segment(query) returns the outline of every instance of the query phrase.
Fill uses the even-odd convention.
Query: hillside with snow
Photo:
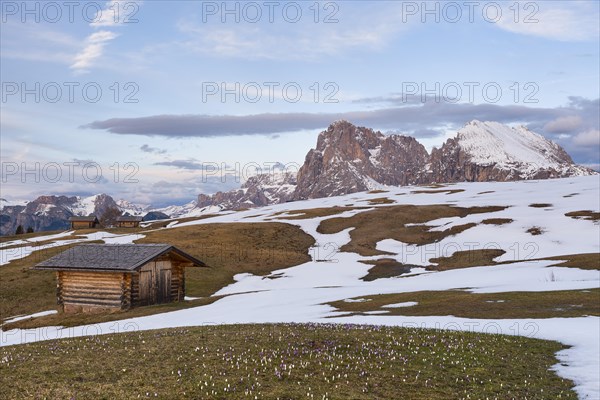
[[[209,305],[95,325],[91,332],[86,326],[71,328],[45,327],[43,338],[88,335],[92,332],[112,332],[132,325],[141,330],[209,324],[284,322],[336,322],[428,327],[521,335],[561,342],[569,347],[556,353],[560,363],[553,367],[561,377],[572,379],[580,399],[598,399],[600,395],[600,317],[577,313],[577,305],[548,307],[548,317],[497,318],[492,311],[488,318],[410,313],[401,310],[419,310],[418,296],[425,292],[483,294],[505,299],[517,293],[529,293],[530,298],[548,293],[581,295],[600,290],[600,269],[577,259],[576,255],[600,254],[599,222],[600,204],[600,182],[597,176],[547,180],[461,183],[432,188],[423,186],[389,187],[384,191],[367,192],[267,206],[245,211],[216,213],[213,217],[172,224],[160,230],[162,236],[172,231],[174,239],[181,228],[191,235],[213,225],[271,223],[278,222],[297,226],[317,241],[309,253],[313,260],[290,268],[274,270],[267,277],[242,272],[235,276],[235,282],[220,289],[212,296],[224,296]],[[372,296],[402,294],[407,300],[359,314],[346,312],[330,305],[367,303]],[[100,240],[110,243],[132,243],[154,231],[150,230],[128,235],[111,234],[103,231],[80,238],[61,237],[71,243]],[[473,264],[465,257],[463,267],[444,269],[439,266],[466,252],[472,252],[473,257],[486,248],[499,251],[487,261]],[[41,246],[24,242],[20,251],[0,249],[1,260],[4,264],[54,245],[46,243]],[[39,339],[41,330],[3,331],[0,343],[6,345]],[[368,280],[374,263],[382,259],[389,259],[409,269]],[[443,209],[479,210],[441,218],[424,217],[431,206]],[[399,238],[414,231],[432,240],[423,244],[408,243]],[[353,245],[363,235],[374,235],[373,248]],[[517,300],[497,300],[498,307],[515,310]],[[61,238],[41,237],[37,240],[51,240],[58,244]],[[407,214],[403,207],[418,207]],[[2,246],[16,246],[17,242],[7,242]],[[576,316],[562,317],[568,311]],[[368,227],[377,223],[377,231]]]

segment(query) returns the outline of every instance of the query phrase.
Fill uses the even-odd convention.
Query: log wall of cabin
[[[57,297],[65,312],[75,312],[114,311],[129,307],[131,303],[130,298],[131,294],[127,287],[131,287],[131,279],[128,274],[120,273],[86,272],[60,271],[58,275]]]
[[[120,221],[119,223],[118,221],[118,226],[121,227],[128,228],[132,228],[139,227],[139,222],[125,221]]]
[[[72,229],[85,229],[94,228],[96,224],[92,222],[86,221],[72,221],[71,224]]]
[[[173,261],[172,264],[172,276],[171,280],[172,284],[171,291],[171,295],[172,301],[184,301],[185,293],[185,269],[183,264],[179,262]]]

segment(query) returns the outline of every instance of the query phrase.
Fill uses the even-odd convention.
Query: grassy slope
[[[171,329],[60,340],[0,348],[0,398],[75,398],[79,399],[182,398],[235,398],[417,399],[438,400],[471,398],[532,399],[576,399],[571,382],[557,377],[549,368],[557,362],[553,354],[563,348],[559,343],[511,336],[414,329],[344,325],[234,325]]]
[[[187,281],[186,292],[189,296],[209,296],[228,284],[233,283],[233,276],[239,273],[248,272],[259,275],[265,275],[276,269],[289,267],[310,261],[308,250],[314,243],[314,239],[295,226],[283,223],[267,222],[269,223],[227,223],[195,225],[173,229],[161,230],[151,232],[143,239],[136,241],[136,243],[170,243],[200,259],[212,268],[206,269],[195,269],[187,270],[191,281]]]
[[[22,314],[28,314],[54,308],[56,304],[56,288],[55,273],[51,271],[33,271],[29,269],[34,265],[61,252],[74,245],[67,245],[37,251],[22,259],[14,260],[7,264],[0,267],[0,319]],[[19,252],[20,248],[9,250],[13,252]]]
[[[355,313],[384,310],[388,311],[387,315],[420,316],[433,316],[452,315],[457,317],[495,319],[512,318],[516,319],[527,318],[578,317],[591,315],[600,316],[600,289],[579,290],[544,292],[508,292],[483,294],[456,290],[442,291],[425,291],[406,293],[386,294],[370,296],[361,296],[367,301],[355,302],[338,301],[329,303],[340,311]],[[381,306],[405,302],[419,302],[416,306],[396,308],[387,308]]]
[[[293,266],[310,260],[307,249],[314,244],[314,239],[295,226],[282,223],[233,223],[231,224],[209,224],[162,230],[148,233],[139,243],[170,243],[206,262],[212,268],[192,268],[186,270],[186,295],[194,297],[205,297],[193,302],[177,303],[140,308],[132,311],[109,314],[52,315],[5,325],[1,329],[24,328],[52,325],[72,326],[140,316],[206,304],[213,302],[216,298],[205,299],[232,282],[235,274],[245,272],[262,275],[277,269]],[[32,266],[70,247],[62,246],[56,248],[35,252],[29,256],[0,267],[0,315],[2,319],[17,315],[33,313],[56,308],[56,292],[55,273],[48,271],[30,271]]]

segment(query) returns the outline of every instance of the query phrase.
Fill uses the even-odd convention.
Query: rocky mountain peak
[[[212,195],[200,194],[197,200],[197,207],[202,208],[217,206],[222,209],[241,209],[246,208],[286,202],[291,198],[296,186],[296,174],[292,172],[279,171],[275,171],[270,173],[260,174],[249,177],[239,189],[226,192],[218,192]]]
[[[67,229],[69,225],[68,219],[72,216],[87,216],[92,214],[101,219],[108,211],[121,210],[112,197],[106,194],[99,194],[87,197],[57,195],[42,195],[24,205],[8,205],[2,208],[2,218],[0,222],[0,234],[11,234],[15,232],[16,228],[20,225],[25,228],[32,227],[35,231]]]
[[[594,171],[574,164],[572,159],[559,145],[524,127],[512,127],[496,122],[484,122],[473,120],[460,129],[455,137],[447,140],[441,148],[433,150],[430,159],[432,177],[438,182],[473,181],[497,181],[531,179],[543,179],[594,174]]]
[[[420,182],[422,172],[427,160],[427,153],[424,147],[413,138],[401,135],[393,135],[387,136],[370,128],[358,127],[347,121],[337,121],[320,134],[317,143],[317,147],[307,154],[304,164],[298,174],[298,183],[293,199],[300,199],[333,196],[375,188],[379,185],[400,185]]]
[[[336,148],[345,153],[351,153],[359,147],[368,149],[376,147],[380,138],[385,136],[379,132],[374,132],[371,128],[358,127],[345,120],[341,120],[335,122],[329,126],[327,130],[321,133],[318,138],[316,150],[321,151],[331,150]]]
[[[438,149],[434,148],[430,154],[415,138],[394,133],[386,135],[369,128],[357,126],[340,119],[319,134],[316,147],[308,152],[298,174],[279,170],[250,177],[239,189],[210,195],[200,194],[197,201],[158,210],[169,216],[195,215],[222,210],[239,209],[281,203],[292,200],[335,196],[389,186],[469,181],[501,181],[525,179],[543,179],[596,174],[596,172],[574,164],[571,158],[559,145],[524,127],[510,127],[497,122],[470,121]],[[66,229],[69,216],[94,214],[100,218],[108,211],[117,208],[123,213],[139,215],[149,209],[123,201],[116,202],[105,193],[88,197],[42,196],[31,202],[10,205],[0,201],[0,234],[13,233],[19,224],[26,228],[30,226],[37,230]]]

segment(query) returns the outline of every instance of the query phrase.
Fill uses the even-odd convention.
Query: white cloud
[[[103,55],[104,49],[107,43],[119,36],[115,33],[108,30],[100,30],[88,36],[85,40],[85,47],[74,56],[70,68],[77,73],[84,73],[89,71],[95,61]],[[135,21],[135,15],[142,1],[130,1],[126,2],[113,0],[107,2],[102,10],[98,12],[94,21],[90,23],[91,28],[108,27],[112,27],[125,24],[130,23]]]
[[[178,44],[191,51],[218,56],[252,59],[273,59],[312,60],[327,56],[344,53],[356,49],[377,50],[386,46],[400,31],[409,29],[409,24],[398,22],[401,15],[400,5],[392,3],[379,3],[377,8],[347,7],[340,9],[339,22],[330,24],[314,23],[311,18],[306,18],[295,24],[278,21],[267,24],[254,24],[241,22],[236,24],[206,23],[194,22],[190,20],[180,21],[177,25],[178,30],[187,35],[187,39]]]
[[[502,11],[502,17],[495,25],[504,30],[515,33],[534,36],[563,41],[580,41],[598,39],[600,32],[600,28],[598,23],[599,15],[598,3],[593,1],[570,1],[566,2],[556,1],[537,2],[525,1],[511,2],[505,4]]]
[[[100,31],[89,35],[86,39],[86,45],[82,51],[75,56],[70,68],[80,73],[87,72],[88,68],[90,68],[95,60],[99,58],[103,53],[104,46],[111,40],[117,37],[118,35],[109,31]]]
[[[585,131],[578,134],[573,138],[573,142],[578,145],[583,146],[596,146],[596,147],[600,146],[600,130],[594,129],[590,129],[592,130]]]
[[[582,123],[582,117],[577,115],[578,116],[572,116],[560,117],[547,123],[544,127],[544,130],[554,133],[559,133],[570,132],[577,129],[581,127]]]

